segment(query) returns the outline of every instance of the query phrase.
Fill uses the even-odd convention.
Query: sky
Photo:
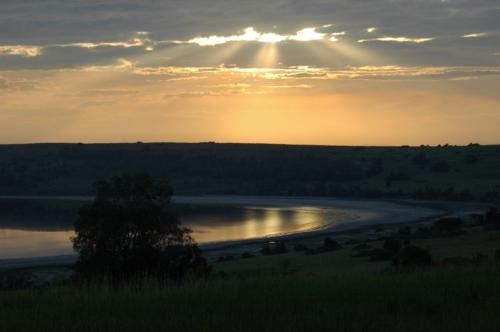
[[[197,142],[201,141],[338,145],[467,144],[471,142],[500,144],[500,0],[265,0],[197,0],[143,1],[1,0],[0,15],[0,143],[61,142],[117,142],[154,141]]]

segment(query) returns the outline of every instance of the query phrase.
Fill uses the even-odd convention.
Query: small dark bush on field
[[[446,161],[438,161],[433,165],[431,169],[433,172],[446,173],[450,171],[452,169]]]
[[[328,251],[337,250],[343,249],[342,248],[342,246],[335,240],[329,237],[328,237],[324,239],[323,244],[323,248]]]
[[[267,244],[262,247],[261,252],[264,255],[268,255],[283,254],[288,252],[288,248],[287,248],[285,243],[281,241],[273,243]]]
[[[403,271],[408,270],[412,270],[416,268],[427,267],[433,264],[433,260],[430,252],[426,249],[413,245],[409,245],[402,248],[397,255],[393,258],[393,266],[398,270]]]
[[[467,164],[473,164],[477,162],[478,161],[478,157],[477,156],[472,154],[469,154],[465,156],[464,161]]]
[[[500,214],[497,208],[492,208],[485,214],[484,223],[484,228],[488,230],[493,230],[500,229]]]
[[[394,238],[389,238],[384,241],[383,249],[394,253],[394,254],[398,253],[402,246],[403,245],[401,240]]]
[[[30,275],[20,274],[16,274],[0,273],[0,291],[10,290],[23,289],[30,288],[34,286],[33,280]]]
[[[328,237],[324,239],[323,244],[323,245],[317,248],[309,249],[304,253],[307,255],[312,255],[322,253],[339,250],[343,247],[335,240],[329,237]]]
[[[302,244],[296,244],[294,247],[294,251],[300,252],[307,251],[308,249],[308,247]]]
[[[412,161],[414,164],[419,166],[422,167],[426,166],[429,162],[430,160],[425,153],[421,152],[419,153],[413,157]]]
[[[432,225],[430,229],[433,234],[436,235],[450,235],[457,234],[461,233],[462,221],[460,218],[455,218],[449,217],[451,218],[442,218],[437,221]]]
[[[242,259],[246,259],[255,257],[256,256],[248,252],[243,252],[245,253],[242,253],[241,257]]]
[[[500,262],[500,249],[497,249],[494,254],[494,258],[495,262]]]
[[[397,232],[397,236],[398,235],[402,237],[408,237],[412,235],[412,230],[410,226],[400,228]]]
[[[370,248],[370,245],[366,243],[363,243],[359,244],[353,247],[353,250],[365,250]]]
[[[235,257],[231,255],[225,255],[227,256],[222,256],[217,259],[217,262],[222,262],[231,261],[235,260]]]
[[[484,263],[484,262],[488,261],[488,255],[481,252],[480,252],[478,253],[477,253],[471,257],[449,257],[442,260],[443,264],[457,265],[476,264]]]
[[[471,220],[474,225],[479,225],[483,224],[485,219],[484,215],[480,214],[471,214],[470,217]]]
[[[383,248],[374,248],[372,249],[362,250],[353,256],[356,257],[367,257],[372,261],[385,261],[390,260],[394,257],[395,253],[389,250],[387,250]]]

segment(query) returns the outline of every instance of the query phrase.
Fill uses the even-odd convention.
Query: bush
[[[431,227],[431,231],[437,235],[444,235],[455,234],[460,233],[462,225],[463,224],[461,219],[459,218],[454,218],[451,217],[447,218],[442,218],[435,222]]]
[[[261,250],[262,255],[264,255],[264,256],[273,254],[273,252],[270,246],[266,244],[266,245],[263,246]]]
[[[372,248],[374,249],[363,250],[359,251],[354,257],[369,257],[370,260],[375,261],[385,261],[390,260],[395,256],[394,252],[387,250],[383,248]]]
[[[262,247],[261,252],[264,255],[268,255],[283,254],[288,252],[288,249],[286,245],[283,241],[278,241],[278,242],[267,244]]]
[[[302,244],[298,244],[294,246],[294,251],[300,252],[307,251],[308,249],[308,247]]]
[[[452,169],[446,161],[438,161],[432,166],[431,170],[434,172],[445,173],[450,171]]]
[[[500,249],[497,249],[494,254],[494,258],[495,262],[500,262]]]
[[[276,254],[280,254],[287,253],[288,251],[288,249],[284,242],[280,241],[278,242],[277,242],[274,249],[274,253]]]
[[[500,214],[497,208],[492,208],[485,214],[484,221],[484,228],[488,230],[491,230],[500,229]]]
[[[323,243],[323,247],[325,251],[329,251],[338,250],[342,249],[342,246],[335,240],[329,237],[328,237],[324,239]]]
[[[222,256],[218,257],[217,262],[222,262],[231,261],[235,260],[235,257],[231,255],[226,255],[228,256]]]
[[[472,154],[469,154],[465,156],[464,161],[467,164],[473,164],[477,162],[478,161],[478,157],[477,156]]]
[[[433,264],[433,260],[430,252],[426,249],[413,245],[409,245],[402,248],[396,256],[394,257],[393,262],[394,267],[399,270],[412,270],[416,268],[426,267]]]
[[[245,253],[242,253],[241,257],[242,259],[246,259],[255,257],[256,256],[248,252],[243,252]]]
[[[401,240],[394,238],[389,238],[384,241],[383,249],[384,249],[391,252],[395,254],[399,252],[399,251],[402,247],[402,243]]]
[[[363,243],[359,244],[353,247],[353,250],[365,250],[370,248],[370,245],[366,243]]]
[[[406,226],[399,229],[398,228],[397,234],[400,236],[404,237],[408,237],[412,235],[412,228],[410,226]]]
[[[430,161],[426,154],[422,152],[419,153],[413,157],[412,161],[414,164],[419,166],[422,167],[426,166],[429,162]]]

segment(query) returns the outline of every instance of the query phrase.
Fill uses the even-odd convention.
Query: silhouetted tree
[[[151,277],[179,280],[189,276],[204,276],[208,274],[209,268],[198,247],[189,234],[189,229],[181,227],[179,220],[166,209],[173,191],[167,184],[155,182],[149,175],[125,175],[96,183],[96,197],[94,202],[80,207],[79,216],[75,224],[76,237],[72,239],[74,248],[79,254],[76,269],[78,276],[89,279],[108,278],[112,281],[122,281],[130,278]]]

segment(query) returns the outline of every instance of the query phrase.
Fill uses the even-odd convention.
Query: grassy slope
[[[54,287],[42,290],[11,291],[0,293],[0,331],[161,331],[165,330],[194,331],[435,331],[497,331],[500,327],[500,265],[492,262],[492,253],[500,247],[500,231],[484,231],[478,227],[467,229],[464,234],[455,237],[414,240],[414,244],[428,248],[438,262],[447,257],[470,257],[479,252],[489,254],[490,262],[460,267],[442,266],[423,271],[402,274],[391,271],[389,261],[371,262],[367,257],[353,257],[356,253],[352,245],[345,245],[342,250],[314,255],[292,252],[283,255],[263,256],[214,264],[215,276],[224,271],[228,279],[216,277],[204,282],[197,282],[178,287],[159,287],[152,285],[140,291],[129,289],[114,290],[104,287],[78,289],[69,287]],[[320,245],[319,238],[304,243],[311,247]],[[370,246],[374,248],[382,245],[382,241],[371,241]]]
[[[372,190],[411,193],[419,189],[430,187],[443,190],[452,187],[458,192],[466,189],[479,196],[500,186],[500,146],[442,147],[345,147],[238,144],[104,144],[84,145],[70,144],[0,145],[0,194],[88,194],[94,181],[124,172],[147,172],[156,177],[170,179],[177,193],[182,194],[270,194],[303,195],[356,194],[353,188],[358,187],[363,191]],[[431,168],[437,161],[446,161],[451,167],[450,173],[434,173]],[[392,182],[390,187],[386,187],[386,180],[391,173],[405,173],[409,179]],[[418,153],[425,153],[429,162],[423,167],[412,162]],[[381,173],[369,171],[377,160],[382,162]],[[476,162],[468,163],[464,160],[471,155],[477,158]]]
[[[335,277],[340,274],[383,272],[391,267],[390,261],[372,261],[367,257],[357,257],[358,251],[354,250],[355,244],[349,245],[344,245],[342,250],[312,255],[306,255],[302,252],[296,252],[292,250],[286,254],[265,256],[255,253],[255,257],[246,259],[237,259],[232,261],[213,263],[215,273],[222,272],[230,276],[244,277],[249,275],[270,276],[282,275],[284,272],[299,276]],[[492,261],[495,251],[500,249],[500,231],[483,231],[480,227],[468,228],[464,234],[446,238],[434,238],[411,240],[412,244],[428,249],[436,261],[440,262],[447,258],[463,257],[470,258],[480,253],[487,255]],[[290,250],[296,242],[306,245],[311,249],[321,245],[322,237],[308,240],[298,240],[288,244]],[[382,248],[383,241],[373,240],[368,243],[371,248]],[[223,255],[232,255],[237,258],[242,253],[227,251]],[[345,239],[338,238],[342,244]],[[374,236],[367,236],[368,239]]]
[[[386,273],[341,275],[334,278],[298,277],[217,280],[197,283],[178,288],[153,288],[139,292],[130,290],[89,289],[79,290],[65,288],[42,291],[17,291],[0,294],[0,331],[247,331],[497,331],[500,326],[500,282],[500,265],[475,267],[443,268],[409,274]]]

